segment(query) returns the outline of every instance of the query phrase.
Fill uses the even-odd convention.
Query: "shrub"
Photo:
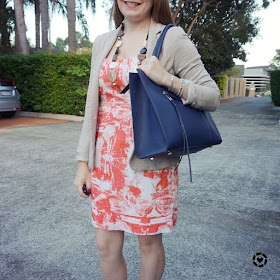
[[[250,90],[247,86],[246,89],[245,96],[248,97],[250,92]]]
[[[89,78],[91,56],[82,54],[80,55],[68,53],[56,53],[52,54],[46,53],[39,53],[28,56],[19,55],[5,56],[0,57],[0,79],[10,79],[15,81],[18,89],[21,94],[22,110],[38,112],[64,114],[83,115]]]
[[[224,93],[227,86],[227,81],[228,79],[227,75],[222,75],[218,76],[214,76],[213,78],[215,81],[220,90],[220,91],[222,97]]]
[[[271,97],[273,102],[275,106],[280,106],[280,70],[276,70],[271,72],[270,82],[271,90]]]

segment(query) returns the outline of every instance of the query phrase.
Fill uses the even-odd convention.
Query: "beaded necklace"
[[[109,65],[109,79],[118,92],[123,94],[124,93],[127,91],[128,87],[127,85],[124,89],[125,90],[120,91],[117,87],[116,80],[117,80],[117,76],[115,68],[116,68],[117,64],[117,58],[119,51],[119,49],[122,45],[122,37],[125,33],[124,32],[124,23],[122,23],[121,26],[121,28],[117,35],[116,50],[113,56],[112,61]],[[138,55],[138,61],[139,59],[138,65],[140,65],[142,61],[146,58],[147,49],[148,33],[143,43],[143,46]]]

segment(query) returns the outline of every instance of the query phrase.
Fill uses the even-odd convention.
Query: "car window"
[[[2,87],[8,86],[12,86],[13,88],[13,83],[10,81],[0,81],[0,86],[4,86]]]

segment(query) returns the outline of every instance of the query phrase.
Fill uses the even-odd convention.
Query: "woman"
[[[114,0],[113,15],[117,29],[100,36],[95,40],[93,47],[91,73],[86,106],[84,122],[77,152],[78,168],[74,184],[82,197],[88,197],[83,193],[82,186],[86,183],[86,189],[91,190],[92,208],[92,221],[96,231],[96,239],[99,252],[101,269],[103,279],[127,279],[126,265],[122,252],[125,231],[137,234],[140,248],[140,279],[161,279],[165,264],[164,248],[162,242],[162,233],[170,232],[176,223],[177,215],[178,183],[178,171],[173,170],[179,159],[137,159],[134,154],[132,123],[129,90],[124,94],[120,94],[128,82],[128,73],[135,71],[137,67],[144,71],[148,77],[158,84],[168,88],[182,98],[182,102],[196,108],[212,111],[219,105],[219,89],[204,68],[196,49],[182,29],[174,26],[167,32],[159,61],[151,55],[157,40],[165,25],[173,22],[168,0]]]

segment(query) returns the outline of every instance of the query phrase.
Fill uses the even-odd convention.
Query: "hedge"
[[[271,72],[270,82],[271,90],[271,97],[273,102],[275,106],[280,106],[280,70],[276,70]]]
[[[91,55],[87,54],[56,53],[52,54],[46,53],[38,53],[29,56],[17,55],[8,55],[0,57],[0,79],[9,79],[14,80],[21,95],[22,110],[27,111],[64,114],[80,115],[84,115],[84,110],[88,84],[89,79]]]
[[[218,76],[213,76],[213,78],[215,81],[220,90],[220,91],[222,97],[224,93],[227,86],[227,84],[228,76],[226,75],[222,75]]]

